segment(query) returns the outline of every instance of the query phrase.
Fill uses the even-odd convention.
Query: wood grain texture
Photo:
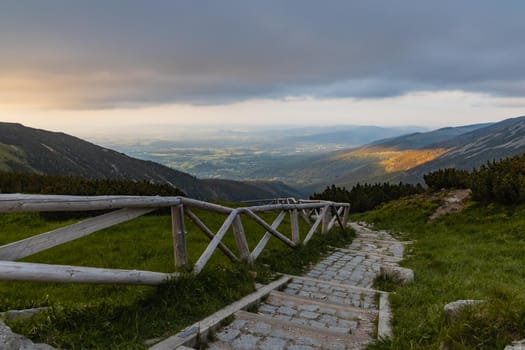
[[[157,285],[166,281],[167,279],[178,276],[177,274],[164,273],[136,270],[130,270],[112,269],[59,265],[28,263],[22,262],[0,261],[0,280],[9,281],[51,282],[66,283],[116,284],[145,285]]]
[[[251,254],[253,259],[255,260],[262,252],[264,248],[267,244],[269,240],[273,235],[269,232],[267,231],[263,237],[257,245],[253,250]],[[286,216],[286,211],[281,211],[281,212],[271,225],[272,229],[277,229],[278,227]]]
[[[184,211],[190,220],[211,240],[214,238],[215,234],[198,218],[196,214],[193,213],[189,208],[185,206]],[[219,242],[218,247],[230,260],[234,262],[238,262],[237,256],[225,245],[221,242]]]
[[[171,207],[172,233],[174,249],[175,267],[179,269],[186,269],[188,262],[187,258],[186,235],[184,221],[184,214],[182,205],[179,205]]]

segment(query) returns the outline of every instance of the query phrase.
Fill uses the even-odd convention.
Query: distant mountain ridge
[[[365,146],[331,152],[313,156],[305,160],[291,158],[285,167],[267,169],[274,177],[311,192],[323,190],[327,185],[333,184],[350,187],[357,183],[396,182],[402,181],[414,183],[423,182],[423,174],[442,168],[454,167],[462,169],[471,169],[490,161],[508,157],[525,152],[525,117],[517,117],[494,123],[487,123],[443,128],[427,132],[418,132],[375,141]]]
[[[496,123],[489,123],[443,128],[427,132],[410,134],[383,140],[379,140],[368,145],[357,149],[334,152],[331,159],[349,162],[356,162],[360,166],[355,166],[344,174],[340,174],[338,178],[334,178],[334,182],[340,185],[351,186],[358,182],[392,182],[401,181],[413,183],[423,182],[423,175],[429,172],[444,168],[456,168],[470,170],[487,162],[513,156],[525,152],[525,116],[507,119]]]
[[[136,159],[110,149],[101,147],[73,136],[58,132],[54,132],[26,127],[20,124],[0,122],[0,170],[18,172],[24,172],[55,175],[78,176],[94,179],[101,178],[113,179],[144,180],[156,183],[168,183],[180,189],[190,196],[201,199],[216,199],[234,201],[282,196],[301,196],[301,193],[292,188],[281,183],[265,182],[244,183],[239,181],[223,180],[200,180],[195,177],[151,161],[147,161]]]
[[[0,170],[30,172],[45,174],[68,175],[99,178],[145,180],[157,183],[169,183],[195,198],[231,200],[235,201],[286,196],[301,197],[323,189],[328,185],[333,184],[350,187],[359,182],[422,182],[425,173],[443,168],[453,167],[463,169],[471,169],[490,161],[512,156],[525,152],[525,115],[499,122],[443,128],[427,132],[417,132],[376,141],[360,147],[307,155],[291,155],[274,163],[269,156],[255,166],[246,164],[241,157],[231,159],[248,169],[246,179],[272,179],[272,181],[238,181],[219,179],[199,179],[188,174],[151,161],[139,160],[109,149],[98,146],[69,135],[24,127],[20,124],[0,123]],[[329,136],[321,134],[316,136],[322,139]],[[285,185],[289,184],[301,190]]]
[[[376,141],[371,143],[371,145],[386,147],[394,147],[401,150],[406,149],[419,149],[428,147],[430,145],[446,141],[469,132],[492,125],[494,123],[485,123],[483,124],[477,124],[455,127],[447,127],[427,132],[419,132],[386,139]]]
[[[342,130],[316,133],[309,135],[295,136],[290,138],[290,141],[315,143],[318,144],[349,144],[350,139],[353,146],[363,145],[370,143],[370,140],[384,140],[390,137],[395,137],[403,134],[414,128],[396,128],[390,127],[390,128],[374,126],[353,126],[355,127],[340,128]]]
[[[447,149],[448,151],[437,158],[407,171],[406,176],[407,180],[414,182],[427,172],[449,167],[468,170],[478,167],[487,162],[517,155],[525,152],[525,116],[512,118],[480,128],[474,130],[442,142],[430,145],[430,147]]]

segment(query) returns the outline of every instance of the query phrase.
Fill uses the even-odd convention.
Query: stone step
[[[389,239],[387,240],[376,237],[378,236],[365,234],[366,235],[360,235],[353,240],[357,240],[374,242],[387,245],[411,244],[414,242],[412,241],[400,241],[393,239]]]
[[[345,334],[356,334],[364,337],[373,335],[375,328],[375,321],[378,315],[377,309],[365,309],[344,305],[328,302],[320,301],[302,297],[294,296],[279,292],[272,292],[268,298],[260,306],[258,312],[280,320],[290,321],[295,324],[305,325],[323,329],[327,329]]]
[[[327,329],[303,325],[295,324],[289,321],[276,319],[268,316],[240,311],[235,314],[236,319],[229,325],[216,334],[216,340],[207,345],[210,350],[248,349],[253,350],[257,349],[266,350],[308,350],[319,349],[334,350],[357,349],[365,349],[367,338],[352,334],[347,334]]]
[[[404,245],[400,244],[383,244],[376,241],[355,239],[352,243],[348,248],[359,251],[365,253],[374,253],[378,255],[390,256],[399,258],[403,257]]]
[[[402,245],[408,245],[413,244],[416,242],[412,240],[408,241],[399,241],[394,239],[390,240],[386,240],[375,237],[372,235],[363,235],[365,236],[360,236],[355,238],[354,240],[368,241],[372,242],[376,242],[380,244]]]
[[[330,255],[314,266],[306,275],[308,277],[328,281],[368,288],[371,287],[385,259],[374,255],[346,249],[337,249]]]
[[[390,242],[394,243],[395,242],[400,242],[397,240],[389,234],[385,233],[373,233],[373,231],[362,231],[357,233],[356,238],[358,239],[362,238],[367,239],[377,239],[382,240],[386,242]]]
[[[370,249],[370,247],[356,247],[351,245],[347,248],[337,248],[336,250],[352,257],[357,257],[359,256],[369,258],[378,262],[398,263],[403,260],[402,255],[398,256],[389,254],[383,254],[376,249]]]
[[[372,289],[359,287],[304,277],[293,277],[291,281],[286,285],[281,287],[283,292],[289,295],[308,298],[319,301],[333,303],[346,306],[351,306],[364,309],[373,310],[377,309],[376,301],[379,291]]]

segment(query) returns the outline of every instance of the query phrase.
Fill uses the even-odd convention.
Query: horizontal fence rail
[[[184,197],[136,196],[72,196],[48,195],[0,194],[0,212],[40,212],[113,210],[107,213],[81,221],[71,225],[0,246],[0,280],[17,281],[78,283],[103,283],[156,285],[168,279],[180,276],[180,272],[166,273],[148,271],[112,269],[19,262],[15,261],[121,223],[131,220],[160,208],[171,208],[173,247],[176,271],[188,271],[185,218],[192,223],[209,239],[209,243],[194,265],[191,272],[197,274],[202,270],[217,249],[232,261],[253,264],[273,237],[291,248],[295,248],[310,241],[315,233],[328,234],[336,224],[343,230],[347,225],[349,216],[350,204],[325,201],[299,200],[292,198],[273,199],[271,204],[233,208]],[[250,252],[241,217],[251,220],[267,231]],[[192,209],[198,209],[226,215],[225,219],[218,231],[214,232],[198,217]],[[232,229],[238,253],[238,256],[221,241],[230,229]],[[290,237],[279,231],[279,226],[289,215],[291,231]],[[301,243],[299,230],[299,217],[310,227]],[[274,212],[279,213],[272,223],[268,223],[257,213]]]

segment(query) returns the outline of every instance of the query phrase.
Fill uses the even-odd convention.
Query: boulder
[[[56,349],[46,344],[35,344],[30,340],[21,335],[14,333],[4,322],[0,320],[0,350],[54,350]]]
[[[524,340],[516,341],[512,342],[512,345],[509,345],[504,348],[504,350],[525,350],[525,338]]]
[[[391,265],[382,265],[380,268],[380,274],[381,278],[391,280],[398,283],[404,284],[413,282],[414,278],[414,274],[413,270],[407,268]]]
[[[12,320],[25,319],[30,318],[37,314],[42,312],[48,309],[48,307],[40,307],[36,308],[27,309],[19,310],[9,310],[0,314],[3,318],[11,321]]]
[[[469,299],[465,300],[459,300],[449,303],[444,306],[444,311],[445,315],[448,320],[452,320],[457,316],[459,312],[467,306],[470,306],[477,305],[484,302],[483,300],[474,300]]]

